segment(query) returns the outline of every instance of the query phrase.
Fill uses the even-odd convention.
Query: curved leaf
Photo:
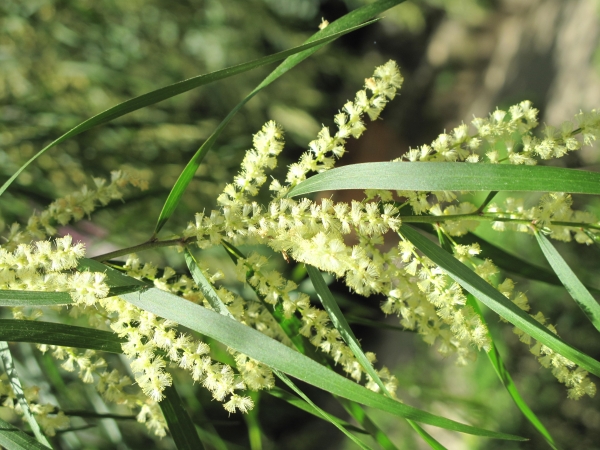
[[[379,376],[362,350],[360,345],[328,287],[320,271],[316,268],[310,265],[306,264],[306,270],[321,301],[330,318],[332,323],[339,333],[365,371],[378,386],[385,395],[392,398]],[[407,420],[410,426],[434,449],[443,450],[445,448],[424,430],[418,424],[411,420]]]
[[[597,376],[600,376],[600,363],[596,360],[581,352],[563,341],[518,307],[452,255],[433,243],[409,226],[403,225],[400,229],[400,233],[425,255],[441,268],[467,291],[495,312],[508,321],[548,347]]]
[[[498,433],[466,425],[419,410],[375,393],[339,375],[307,357],[259,332],[236,321],[171,294],[154,288],[142,292],[126,294],[121,297],[136,306],[166,319],[172,320],[192,330],[210,337],[233,349],[282,372],[334,394],[402,417],[455,431],[482,436],[504,439],[519,440],[523,438],[502,433]]]
[[[436,162],[380,162],[349,165],[322,172],[298,184],[287,195],[291,197],[327,190],[360,189],[376,189],[430,191],[507,191],[565,192],[587,194],[600,194],[600,173],[545,166],[534,166],[499,164]]]
[[[191,181],[202,160],[233,116],[258,92],[317,51],[326,44],[319,45],[289,57],[272,72],[226,116],[213,133],[198,150],[186,166],[178,178],[163,206],[155,227],[154,236],[158,233],[173,213],[177,206],[185,190]],[[306,43],[314,42],[325,37],[339,36],[374,22],[371,21],[362,24],[376,15],[404,1],[405,0],[379,0],[355,10],[335,21],[309,38]]]
[[[261,66],[275,62],[308,49],[326,44],[343,34],[343,33],[332,34],[302,45],[252,61],[188,79],[158,89],[128,100],[98,114],[82,122],[46,146],[25,163],[0,187],[0,197],[17,177],[36,159],[51,148],[68,139],[84,132],[94,127],[111,121],[129,113],[165,100],[198,87],[248,71]]]
[[[499,378],[516,405],[527,419],[539,432],[550,446],[555,450],[559,450],[558,446],[546,428],[521,396],[510,374],[506,368],[502,360],[499,352],[494,343],[492,336],[488,333],[491,343],[491,349],[487,353],[488,358]],[[474,296],[468,293],[467,300],[467,305],[471,306],[479,316],[482,322],[487,325],[484,317]]]

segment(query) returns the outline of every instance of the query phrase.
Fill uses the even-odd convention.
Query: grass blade
[[[334,326],[338,331],[358,361],[366,372],[376,383],[384,394],[392,399],[392,397],[364,353],[353,332],[347,322],[329,289],[319,270],[311,265],[306,265],[306,269],[321,302],[324,308],[327,312]],[[439,449],[446,449],[417,424],[409,419],[408,421],[410,425],[432,448]]]
[[[466,266],[455,258],[451,254],[434,244],[411,227],[404,225],[400,228],[400,233],[425,255],[441,268],[466,290],[499,315],[543,344],[597,376],[600,376],[600,363],[596,360],[581,352],[563,341],[514,304]]]
[[[129,113],[160,102],[204,85],[242,73],[264,65],[279,61],[297,53],[326,44],[343,34],[343,32],[338,34],[332,33],[326,36],[320,36],[321,39],[315,40],[296,47],[255,60],[206,74],[201,75],[169,85],[128,100],[98,114],[82,122],[46,146],[25,163],[0,187],[0,197],[17,177],[36,159],[51,148],[68,139],[99,125],[104,124]]]
[[[0,445],[8,450],[46,450],[49,448],[37,441],[33,438],[16,427],[0,419]]]
[[[526,418],[537,430],[544,438],[549,445],[555,450],[560,450],[560,449],[548,431],[532,410],[529,407],[518,391],[516,386],[510,374],[504,365],[499,352],[490,333],[488,334],[490,338],[491,346],[490,350],[487,354],[488,358],[499,378],[516,405]],[[474,296],[468,293],[467,300],[467,304],[473,308],[479,316],[482,322],[487,326],[485,319]]]
[[[199,438],[193,423],[186,411],[174,385],[165,387],[163,393],[165,397],[159,404],[169,428],[172,437],[178,450],[200,450],[205,448]]]
[[[427,191],[519,191],[562,192],[589,194],[600,194],[600,173],[555,167],[500,164],[477,164],[442,162],[437,163],[429,162],[408,163],[404,162],[379,162],[349,165],[322,172],[300,183],[289,192],[287,196],[292,197],[327,190],[354,189],[381,189]]]
[[[600,332],[600,305],[590,293],[547,238],[540,232],[536,232],[535,235],[538,243],[549,263],[571,296],[594,326]]]
[[[326,44],[320,44],[314,47],[289,57],[272,72],[225,117],[212,134],[198,150],[186,166],[178,178],[163,206],[155,227],[154,236],[158,233],[173,213],[177,206],[184,192],[197,170],[203,158],[212,147],[219,136],[232,117],[258,92],[317,51]],[[405,0],[380,0],[357,9],[330,24],[309,38],[306,43],[314,42],[325,37],[339,36],[371,23],[374,16],[404,1]]]
[[[38,442],[48,448],[52,448],[51,444],[43,433],[39,425],[35,419],[30,409],[29,404],[26,399],[24,393],[20,380],[16,371],[10,350],[7,341],[0,341],[0,359],[1,359],[10,384],[15,394],[18,403],[21,407],[22,412]]]
[[[369,450],[369,447],[366,445],[342,426],[335,418],[317,406],[284,374],[278,370],[274,370],[274,373],[298,395],[318,413],[321,417],[334,425],[362,449]]]
[[[271,367],[334,394],[393,414],[398,416],[444,428],[476,435],[503,439],[518,440],[523,438],[502,433],[498,433],[462,424],[409,406],[375,393],[339,375],[307,357],[273,339],[236,321],[171,294],[154,288],[141,292],[126,294],[121,297],[136,306],[166,319],[172,320],[190,329],[214,339],[231,348]]]

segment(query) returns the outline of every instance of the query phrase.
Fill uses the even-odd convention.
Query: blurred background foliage
[[[389,105],[381,120],[371,124],[361,141],[348,143],[350,152],[341,164],[391,159],[472,117],[530,98],[541,111],[542,122],[557,125],[581,110],[600,106],[599,6],[597,0],[411,0],[389,11],[381,22],[339,39],[297,67],[249,102],[230,124],[200,168],[163,235],[178,234],[197,211],[210,210],[225,183],[232,178],[254,133],[270,118],[284,125],[287,143],[282,163],[294,161],[323,124],[332,124],[333,115],[357,91],[375,66],[393,58],[399,63],[406,81],[399,99]],[[322,17],[331,21],[364,4],[367,0],[181,0],[1,0],[0,5],[0,182],[4,182],[20,165],[49,142],[87,118],[125,100],[173,82],[267,55],[299,44],[316,31]],[[92,183],[92,177],[109,177],[112,170],[126,169],[149,181],[149,190],[128,192],[125,203],[114,202],[75,225],[61,228],[87,243],[90,255],[141,242],[150,236],[164,200],[185,164],[230,109],[257,85],[272,68],[268,66],[193,91],[129,115],[73,138],[38,159],[0,200],[0,231],[26,219],[59,197]],[[546,448],[512,403],[483,355],[470,367],[460,368],[442,359],[414,334],[356,324],[355,330],[367,350],[376,350],[381,363],[393,368],[400,381],[399,396],[410,404],[459,420],[532,438],[528,444],[486,440],[429,429],[448,448],[498,449]],[[597,399],[567,400],[564,388],[531,357],[508,326],[488,317],[507,365],[526,400],[564,448],[600,448],[600,410]],[[264,448],[353,448],[333,428],[263,393],[258,413],[264,436]],[[562,337],[592,356],[600,357],[597,337],[563,289],[516,278],[533,305],[556,323]],[[86,430],[60,434],[61,448],[174,448],[169,438],[153,442],[134,421],[73,419],[73,426],[99,425]],[[46,386],[65,409],[105,410],[101,399],[47,358],[25,346],[18,347],[29,381]],[[244,449],[249,446],[244,416],[231,417],[201,389],[184,381],[184,396],[197,425],[211,422],[223,437]],[[355,299],[343,286],[331,282],[348,317],[371,318],[396,326],[397,319],[382,317],[378,298]],[[597,286],[598,249],[569,244],[558,247],[577,273]],[[533,238],[507,232],[498,237],[484,228],[479,232],[507,250],[544,265]],[[401,448],[425,448],[405,423],[376,413],[377,421]],[[599,152],[586,149],[557,161],[562,165],[598,170]],[[163,251],[149,257],[182,269],[180,254]],[[343,415],[326,395],[303,385],[316,402]],[[273,263],[301,282],[302,271],[273,257]],[[223,254],[206,254],[211,263],[231,271]],[[599,201],[575,198],[577,205],[600,212]],[[348,200],[347,194],[336,194],[337,200]]]

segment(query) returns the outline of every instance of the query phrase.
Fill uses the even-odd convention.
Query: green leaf
[[[48,448],[34,439],[34,438],[23,432],[16,427],[0,419],[0,446],[1,446],[8,450],[47,450]]]
[[[303,355],[268,337],[259,332],[226,317],[166,292],[151,287],[148,291],[125,294],[123,298],[137,306],[167,319],[173,320],[188,328],[217,340],[231,348],[267,365],[336,395],[388,412],[397,416],[460,432],[500,439],[519,440],[524,439],[517,436],[494,432],[462,424],[409,406],[379,395],[335,373]],[[17,320],[0,319],[0,340],[28,342],[82,348],[120,353],[122,340],[114,333],[73,326],[52,323]]]
[[[444,428],[476,435],[503,439],[518,440],[523,438],[502,433],[498,433],[466,425],[422,411],[375,393],[337,374],[298,352],[259,332],[236,321],[171,294],[151,287],[147,291],[125,294],[122,298],[138,307],[179,324],[218,341],[231,348],[271,367],[334,394],[393,414],[398,416]]]
[[[335,426],[362,449],[369,450],[369,447],[367,446],[361,441],[347,430],[337,421],[335,417],[324,411],[312,402],[309,397],[304,394],[285,374],[275,369],[274,373],[316,411],[321,417]]]
[[[600,194],[600,173],[546,166],[535,166],[500,164],[432,162],[379,162],[348,165],[320,173],[298,184],[287,195],[291,197],[327,190],[354,189],[378,189],[428,191],[519,191],[562,192],[589,194]]]
[[[191,181],[204,157],[211,148],[232,117],[256,94],[271,83],[324,46],[326,44],[320,44],[314,47],[289,57],[272,72],[225,117],[212,134],[198,150],[186,166],[178,178],[162,208],[153,235],[157,234],[174,212],[185,190]],[[331,23],[325,28],[316,33],[305,42],[310,43],[325,37],[336,38],[342,35],[372,23],[373,21],[362,23],[372,18],[376,15],[404,1],[405,0],[380,0],[352,11],[341,18]]]
[[[211,283],[206,278],[198,266],[195,259],[187,247],[184,251],[184,257],[193,279],[208,302],[215,311],[228,317],[235,319],[218,295]]]
[[[28,342],[105,351],[115,353],[121,353],[121,343],[123,342],[115,333],[88,328],[47,322],[21,320],[7,319],[0,319],[0,340],[12,342]]]
[[[338,33],[331,33],[326,36],[322,35],[320,39],[277,53],[252,61],[198,76],[169,85],[128,100],[98,114],[82,122],[46,146],[19,168],[3,185],[0,189],[0,197],[17,177],[36,159],[51,148],[68,139],[99,125],[104,124],[129,113],[160,102],[204,85],[236,75],[273,62],[279,61],[290,56],[308,49],[317,48],[328,43],[349,31]]]
[[[571,296],[592,323],[596,329],[600,331],[600,305],[585,287],[547,238],[540,232],[536,232],[535,235],[538,243],[547,260]]]
[[[187,413],[174,385],[165,387],[163,392],[164,396],[163,400],[159,403],[172,437],[178,450],[196,450],[205,449],[199,438],[194,425],[191,419]]]
[[[322,416],[308,403],[297,396],[277,387],[272,388],[264,391],[265,393],[282,400],[295,407],[317,417],[322,418]],[[361,428],[355,426],[337,417],[329,415],[342,426],[351,431],[364,434],[368,434],[368,432]],[[348,403],[355,405],[354,403],[350,402]]]
[[[42,306],[49,306],[68,305],[73,303],[73,300],[68,292],[25,291],[15,290],[0,290],[0,306],[16,307],[33,306],[37,307]],[[137,285],[128,285],[124,286],[110,287],[108,296],[118,296],[122,294],[139,291],[145,286]]]
[[[491,347],[487,354],[489,360],[505,388],[519,409],[527,419],[539,432],[550,446],[555,450],[559,450],[559,448],[550,434],[542,423],[521,396],[510,374],[504,365],[499,352],[490,333],[488,333],[491,343]],[[467,305],[471,306],[479,316],[482,322],[487,325],[484,317],[474,296],[468,293],[467,298]]]
[[[48,448],[52,448],[51,444],[43,433],[39,425],[35,419],[30,409],[29,404],[26,399],[21,383],[16,370],[8,344],[6,341],[0,341],[0,359],[1,359],[10,384],[21,408],[22,412],[38,442],[42,444]]]
[[[74,303],[69,293],[65,292],[52,292],[30,291],[8,290],[0,290],[0,306],[7,306],[11,307],[20,306],[45,306],[64,305]]]
[[[307,264],[306,269],[309,276],[318,295],[334,326],[338,331],[344,341],[348,346],[359,363],[365,371],[375,382],[386,396],[392,398],[382,381],[363,351],[355,336],[322,276],[321,272],[316,268]],[[412,420],[408,420],[410,425],[432,448],[439,449],[446,449]]]
[[[401,234],[426,256],[445,271],[453,279],[466,290],[499,315],[538,341],[597,376],[600,376],[600,363],[594,359],[567,344],[514,304],[466,266],[450,254],[433,243],[409,226],[403,225],[400,230]]]

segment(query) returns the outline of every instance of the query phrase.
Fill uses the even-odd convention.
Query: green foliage
[[[375,17],[386,11],[392,23],[416,33],[423,32],[428,8],[435,8],[438,2],[395,8],[402,0],[368,1],[329,23],[324,17],[315,34],[295,31],[299,20],[318,3],[235,2],[231,11],[216,1],[206,1],[199,13],[186,17],[190,5],[163,2],[92,4],[83,0],[69,9],[58,3],[7,2],[0,6],[3,50],[13,62],[0,76],[0,98],[10,105],[0,130],[3,185],[1,189],[0,307],[13,318],[0,318],[0,344],[6,375],[0,376],[1,417],[13,422],[20,413],[35,437],[0,419],[0,444],[8,449],[72,447],[89,425],[67,425],[77,417],[121,419],[134,417],[146,428],[107,432],[106,443],[93,431],[98,449],[125,443],[140,446],[169,435],[177,449],[284,446],[268,430],[279,417],[296,426],[285,414],[308,414],[360,448],[411,448],[417,445],[395,433],[405,422],[430,448],[443,449],[447,431],[460,433],[461,442],[479,446],[481,437],[494,439],[492,446],[528,439],[510,431],[506,417],[497,419],[495,405],[484,399],[477,420],[450,420],[435,404],[459,402],[441,391],[411,407],[410,390],[397,369],[380,364],[357,324],[399,332],[402,339],[421,339],[460,366],[472,364],[478,353],[485,351],[508,396],[546,444],[557,450],[561,444],[544,423],[520,377],[509,373],[515,345],[503,331],[507,323],[537,361],[567,388],[566,398],[577,400],[597,393],[590,375],[600,376],[600,365],[593,351],[570,344],[542,312],[531,313],[530,298],[499,270],[565,287],[592,326],[600,330],[600,309],[589,289],[547,238],[583,246],[600,242],[600,220],[572,194],[600,195],[597,173],[542,165],[543,160],[563,158],[600,138],[600,112],[582,112],[560,126],[539,129],[538,110],[527,100],[442,133],[432,143],[398,151],[393,161],[334,166],[356,140],[399,94],[405,80],[396,61],[380,62],[353,99],[334,106],[320,80],[334,74],[349,83],[368,74],[345,71],[356,62],[340,44],[384,23]],[[502,232],[534,236],[552,271],[502,249]],[[284,128],[271,119],[255,132],[271,112],[291,124],[292,141],[317,133],[304,152],[282,172],[277,167],[284,148]],[[455,1],[442,3],[449,16],[481,25],[485,10],[474,1],[470,16]],[[424,388],[437,363],[421,354],[407,365],[427,368],[412,379],[413,387]],[[363,198],[343,202],[336,197],[299,198],[319,191],[365,190]],[[80,240],[109,231],[110,247],[87,248]],[[311,118],[318,105],[334,115],[335,131]],[[254,138],[234,177],[235,154],[251,132]],[[36,383],[52,383],[61,398],[38,397]],[[30,378],[16,375],[20,358],[36,369]],[[245,428],[223,440],[225,414],[230,425]],[[283,107],[292,90],[304,110]],[[102,175],[111,170],[111,178],[93,178],[93,188],[85,183],[87,175]],[[270,418],[262,407],[272,400],[279,403]],[[282,60],[265,78],[260,66]],[[401,326],[390,325],[383,316],[397,315]],[[180,48],[189,58],[178,58],[171,48]],[[350,297],[339,292],[341,282],[352,292]],[[128,186],[148,192],[130,196]],[[106,34],[102,50],[93,42]],[[126,197],[129,210],[114,203]],[[240,51],[224,51],[241,41]],[[314,446],[309,435],[299,445]],[[493,238],[479,234],[486,225]],[[29,95],[37,82],[40,94]],[[483,383],[477,375],[467,384]]]

